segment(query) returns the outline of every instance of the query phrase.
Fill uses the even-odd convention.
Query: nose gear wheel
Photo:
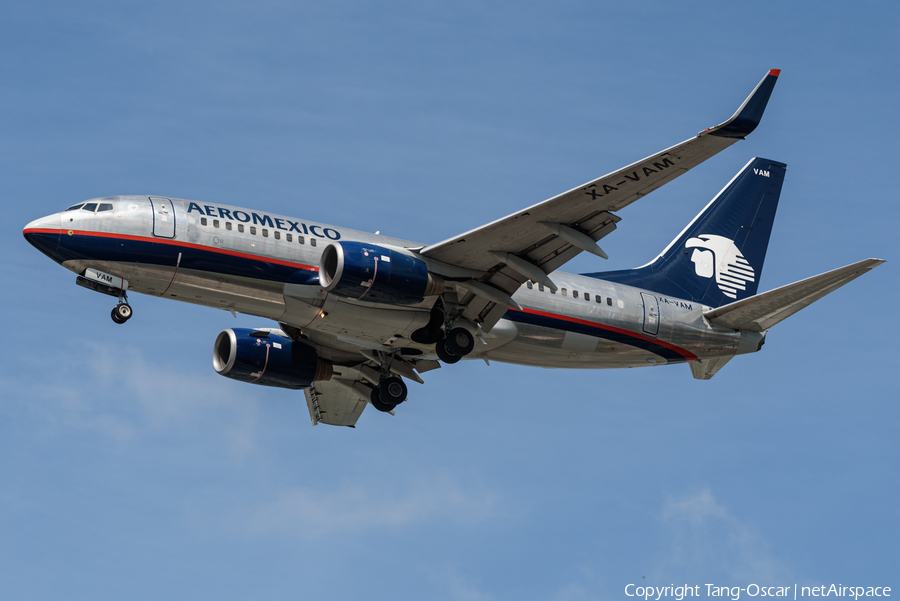
[[[119,303],[112,309],[111,316],[113,321],[118,324],[123,324],[131,318],[133,314],[132,308],[126,303]]]

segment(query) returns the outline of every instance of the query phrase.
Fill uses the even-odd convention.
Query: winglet
[[[781,71],[780,69],[771,69],[730,119],[723,123],[704,132],[716,136],[730,138],[744,138],[754,130],[760,122],[767,104]]]

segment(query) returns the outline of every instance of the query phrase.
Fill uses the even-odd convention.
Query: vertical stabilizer
[[[754,295],[757,291],[786,169],[786,164],[761,158],[753,158],[655,260],[645,266],[631,270],[586,274],[591,276],[642,288],[679,298],[689,299],[709,306],[716,307]]]

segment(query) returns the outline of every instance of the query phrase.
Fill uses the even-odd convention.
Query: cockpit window
[[[84,203],[79,203],[77,204],[72,206],[66,209],[66,211],[71,211],[76,210],[82,207]]]
[[[87,203],[82,207],[82,211],[83,210],[94,212],[97,206],[97,203]]]
[[[98,212],[109,211],[113,209],[113,205],[110,203],[101,203],[98,208],[97,210]]]

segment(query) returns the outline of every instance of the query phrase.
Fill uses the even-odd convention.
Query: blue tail
[[[754,157],[656,259],[646,266],[630,270],[584,274],[597,278],[650,290],[673,297],[688,299],[714,308],[756,294],[786,169],[786,164]]]

